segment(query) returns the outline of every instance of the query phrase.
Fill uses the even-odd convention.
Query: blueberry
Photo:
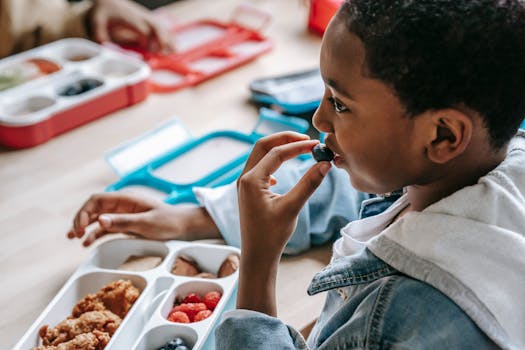
[[[184,341],[182,338],[178,337],[168,342],[166,346],[167,350],[174,350],[180,346],[181,346],[185,345]]]
[[[189,348],[184,345],[179,345],[181,346],[177,346],[174,350],[189,350]]]
[[[178,337],[171,341],[177,346],[184,345],[185,345],[185,343],[183,339],[179,337]]]
[[[85,79],[80,82],[82,88],[82,92],[85,92],[93,89],[96,88],[102,84],[98,81],[94,79]]]
[[[83,89],[81,85],[77,83],[74,83],[64,88],[60,94],[60,95],[65,96],[74,96],[82,93],[83,91]]]
[[[312,150],[312,154],[314,158],[317,162],[324,161],[332,161],[334,157],[334,155],[332,151],[324,144],[319,143]]]

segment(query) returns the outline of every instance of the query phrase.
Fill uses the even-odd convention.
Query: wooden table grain
[[[88,255],[91,250],[83,248],[78,241],[67,240],[65,236],[76,210],[93,193],[102,191],[108,185],[116,181],[117,177],[103,159],[104,153],[125,141],[140,135],[174,116],[178,117],[197,136],[219,129],[231,129],[249,133],[255,124],[258,116],[257,109],[247,102],[249,96],[248,85],[253,79],[292,72],[317,66],[321,39],[306,30],[308,9],[301,0],[253,0],[248,2],[272,13],[272,21],[265,33],[275,42],[273,51],[244,66],[195,87],[168,94],[151,95],[142,103],[119,111],[62,135],[34,148],[19,150],[0,149],[0,314],[0,348],[6,349],[15,344],[52,299],[68,278]],[[324,246],[295,257],[283,258],[277,280],[279,316],[286,322],[298,328],[306,326],[320,312],[324,299],[323,294],[312,297],[307,296],[306,289],[311,277],[329,261],[330,247]],[[235,7],[243,2],[239,0],[188,0],[177,2],[163,9],[182,22],[203,18],[229,19]]]

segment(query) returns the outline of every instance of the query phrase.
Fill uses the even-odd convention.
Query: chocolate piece
[[[226,257],[226,258],[221,265],[218,272],[218,277],[220,278],[228,276],[232,274],[239,269],[240,261],[238,254],[230,254],[230,255]]]
[[[173,274],[183,276],[193,276],[197,275],[200,271],[196,262],[191,258],[185,255],[181,255],[176,258],[171,271]]]
[[[217,276],[211,273],[207,272],[201,272],[194,276],[195,277],[207,279],[213,279],[217,278]]]
[[[119,270],[132,271],[144,271],[152,269],[159,265],[162,261],[162,257],[156,256],[143,256],[131,255],[118,268]]]

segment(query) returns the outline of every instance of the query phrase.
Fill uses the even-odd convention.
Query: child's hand
[[[169,52],[174,50],[173,44],[168,31],[157,18],[155,18],[149,10],[136,3],[129,0],[95,0],[91,14],[91,23],[96,41],[101,42],[113,41],[122,44],[131,44],[136,45],[153,52],[162,51]]]
[[[82,207],[77,213],[74,219],[73,226],[66,236],[71,239],[76,238],[80,239],[85,236],[87,226],[98,221],[98,227],[94,228],[86,237],[83,244],[88,247],[97,239],[105,235],[115,233],[128,233],[149,239],[160,240],[174,239],[189,240],[221,237],[219,230],[204,208],[175,205],[171,205],[152,199],[139,197],[135,195],[117,192],[113,193],[104,193],[93,195]]]
[[[275,280],[278,262],[286,244],[293,232],[297,223],[298,214],[310,196],[320,184],[330,167],[330,162],[320,162],[313,165],[292,189],[284,195],[279,195],[272,192],[269,188],[277,181],[272,175],[281,165],[285,161],[293,158],[303,153],[308,153],[319,141],[315,140],[309,140],[309,136],[291,132],[283,132],[263,138],[257,142],[237,183],[238,190],[241,232],[241,262],[238,303],[237,307],[259,311],[272,315],[276,315],[275,300]]]

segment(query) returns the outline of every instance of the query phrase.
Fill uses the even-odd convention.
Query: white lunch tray
[[[176,337],[181,337],[190,349],[195,350],[213,348],[213,337],[210,333],[218,322],[221,313],[232,306],[235,298],[238,279],[238,270],[229,276],[215,279],[207,279],[172,275],[171,270],[177,256],[185,255],[194,259],[202,270],[216,274],[223,260],[232,253],[240,255],[240,250],[231,246],[175,241],[164,242],[136,239],[116,239],[104,243],[97,247],[85,263],[79,267],[15,346],[13,350],[28,350],[40,345],[39,330],[44,324],[54,327],[69,316],[77,302],[90,293],[95,293],[103,286],[113,281],[121,279],[130,280],[140,290],[140,295],[105,348],[105,350],[155,350]],[[209,291],[218,291],[222,293],[222,298],[210,317],[202,321],[185,324],[168,321],[167,316],[177,298],[182,298],[191,293],[196,293],[202,296]],[[163,257],[162,263],[153,269],[141,272],[120,271],[116,269],[131,255],[154,255]]]

